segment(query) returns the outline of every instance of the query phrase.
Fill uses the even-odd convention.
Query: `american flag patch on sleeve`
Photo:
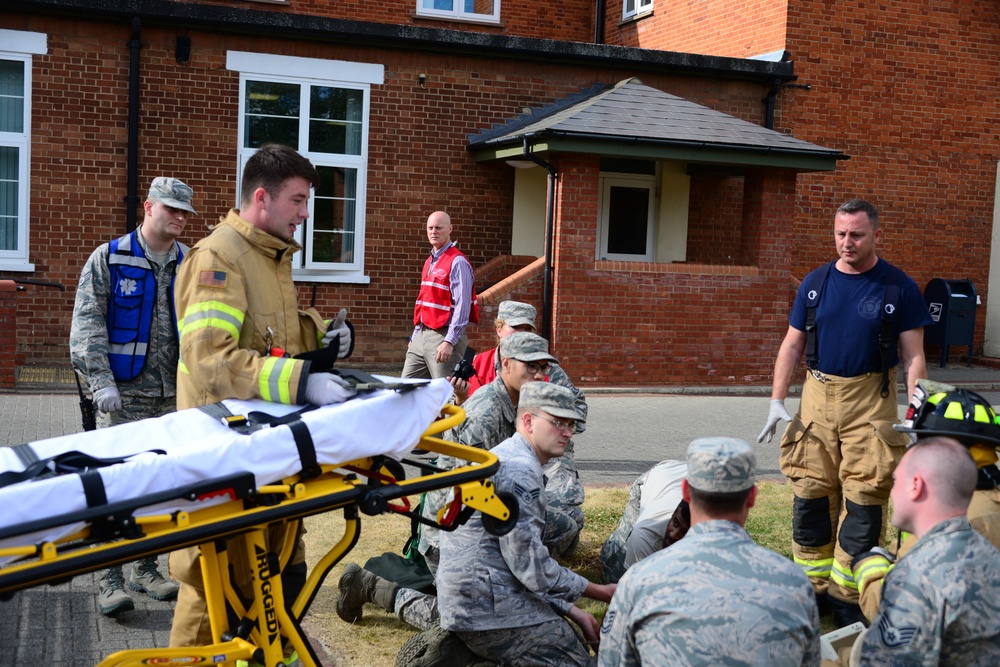
[[[222,288],[226,287],[227,273],[224,271],[201,271],[200,274],[199,284],[203,286]]]

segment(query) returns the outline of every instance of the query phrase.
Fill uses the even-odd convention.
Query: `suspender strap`
[[[889,394],[889,372],[890,368],[889,361],[898,341],[898,308],[900,285],[893,281],[894,276],[890,274],[887,278],[882,304],[882,314],[878,340],[880,363],[882,378],[881,397],[886,398]]]
[[[816,324],[816,314],[819,301],[833,263],[821,267],[811,274],[811,278],[806,290],[806,344],[805,351],[807,367],[811,369],[817,368],[819,361]]]

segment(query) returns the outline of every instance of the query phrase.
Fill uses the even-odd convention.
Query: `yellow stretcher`
[[[477,510],[483,513],[485,529],[502,535],[517,522],[517,500],[507,494],[496,495],[489,479],[500,466],[494,454],[434,437],[464,421],[464,411],[450,404],[422,435],[418,448],[454,457],[466,465],[444,471],[420,460],[403,459],[426,474],[406,481],[401,463],[379,456],[322,467],[320,475],[307,479],[297,475],[258,489],[250,472],[201,482],[174,491],[116,503],[0,530],[0,540],[57,526],[87,521],[85,529],[53,542],[0,548],[0,556],[19,556],[22,560],[0,569],[0,598],[6,599],[19,590],[43,584],[58,584],[81,574],[190,546],[199,546],[214,644],[198,647],[128,650],[114,653],[98,664],[102,667],[144,665],[235,665],[236,660],[249,660],[271,667],[282,662],[282,639],[293,645],[305,667],[316,667],[318,660],[299,625],[327,574],[355,545],[360,533],[360,513],[372,515],[393,511],[427,523],[406,499],[431,490],[454,487],[456,499],[438,528],[453,530]],[[280,576],[295,549],[297,531],[289,530],[279,553],[269,553],[264,534],[269,524],[292,521],[340,508],[344,509],[345,529],[343,536],[315,566],[302,590],[287,611]],[[241,536],[253,557],[252,578],[253,599],[246,605],[228,575],[229,563],[222,539]],[[231,499],[225,503],[189,512],[183,510],[161,515],[134,516],[136,509],[176,499],[192,500],[220,494]],[[231,625],[227,605],[240,621]]]

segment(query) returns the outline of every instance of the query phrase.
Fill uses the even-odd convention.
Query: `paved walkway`
[[[587,431],[576,438],[576,457],[585,483],[628,483],[654,463],[667,458],[682,458],[687,444],[693,437],[705,435],[731,435],[754,441],[767,415],[768,388],[717,387],[709,388],[644,388],[640,390],[589,389],[590,423]],[[18,594],[9,602],[0,602],[0,651],[4,664],[55,667],[78,667],[92,665],[116,650],[167,645],[173,603],[160,603],[136,593],[136,609],[117,620],[102,617],[96,609],[97,573],[91,573],[57,586],[33,588]],[[24,383],[16,394],[0,394],[0,445],[12,445],[82,431],[75,387],[43,378],[43,383]],[[1000,369],[984,366],[951,365],[943,370],[933,363],[929,368],[931,378],[981,391],[994,404],[1000,403]],[[765,475],[777,476],[777,442],[758,447],[759,466]],[[793,412],[797,404],[793,397],[787,406]]]

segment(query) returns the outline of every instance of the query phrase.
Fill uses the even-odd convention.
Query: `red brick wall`
[[[599,81],[613,83],[633,75],[630,71],[428,53],[192,31],[192,61],[180,66],[174,60],[175,29],[146,24],[142,30],[139,177],[141,199],[153,177],[168,174],[182,178],[195,189],[199,216],[191,219],[183,241],[193,243],[235,202],[238,75],[225,69],[226,49],[385,64],[385,85],[372,87],[365,272],[372,279],[369,285],[319,284],[315,304],[325,314],[345,305],[358,331],[357,363],[364,366],[402,365],[420,269],[427,249],[424,226],[428,213],[441,207],[452,214],[457,239],[475,267],[510,251],[514,169],[504,164],[475,164],[466,149],[468,134],[519,114],[523,107],[546,104]],[[39,279],[60,281],[71,288],[65,293],[35,290],[18,295],[17,355],[20,364],[67,364],[67,341],[76,280],[91,249],[124,231],[129,29],[125,24],[22,16],[0,13],[0,27],[49,33],[49,54],[34,57],[33,77],[31,256]],[[632,275],[594,269],[592,229],[586,242],[567,251],[589,256],[590,268],[571,273],[580,291],[556,313],[557,349],[565,345],[569,360],[585,368],[572,338],[593,333],[593,310],[586,297],[613,298]],[[762,85],[644,73],[645,83],[753,122],[762,118]],[[634,344],[615,346],[640,367],[640,356],[660,357],[665,320],[641,325],[652,334]],[[582,223],[594,225],[594,190],[574,216]],[[481,345],[492,335],[491,315],[470,336]],[[541,307],[540,283],[518,296]],[[302,284],[299,291],[305,303],[311,298],[312,284]],[[650,375],[657,382],[670,382],[672,374]],[[695,280],[704,290],[711,281],[702,275]],[[566,227],[569,242],[582,230]],[[652,311],[644,302],[634,315]],[[421,72],[428,76],[423,87],[417,80]],[[591,376],[606,381],[595,367]]]
[[[174,0],[178,2],[271,11],[328,18],[400,25],[407,25],[536,38],[588,42],[593,41],[594,3],[587,0],[553,0],[543,3],[526,0],[492,0],[501,4],[500,24],[482,23],[416,16],[417,0],[387,0],[380,2],[361,0],[292,0],[291,5],[273,5],[235,0]],[[488,5],[481,0],[476,0],[477,8]]]
[[[742,58],[755,56],[783,49],[785,41],[785,22],[788,0],[713,0],[709,2],[702,0],[654,0],[652,14],[622,22],[622,0],[608,0],[605,27],[605,42],[612,44],[670,51]]]
[[[781,128],[791,130],[799,138],[840,149],[852,156],[834,174],[801,176],[797,207],[793,211],[793,273],[800,278],[812,267],[835,257],[832,233],[833,212],[840,203],[855,195],[871,199],[880,209],[884,232],[879,254],[906,270],[922,289],[932,277],[971,279],[986,303],[997,160],[1000,154],[995,127],[1000,108],[995,86],[1000,77],[1000,5],[988,2],[940,4],[905,2],[875,5],[854,1],[832,5],[816,0],[797,0],[790,4],[788,35],[799,83],[812,85],[812,90],[785,89],[779,98]],[[981,306],[977,315],[977,347],[981,345],[985,315]]]
[[[794,197],[796,176],[791,172],[752,174],[752,193],[741,207],[744,218],[733,223],[733,230],[742,240],[738,254],[759,260],[759,266],[737,266],[595,261],[598,164],[597,157],[562,155],[555,161],[560,173],[557,215],[556,301],[558,305],[554,330],[556,352],[568,373],[582,384],[614,385],[767,383],[781,336],[775,331],[761,334],[761,322],[771,323],[787,317],[789,293],[787,276],[788,259],[784,252],[788,229],[778,224],[787,198]]]
[[[743,179],[724,176],[696,176],[691,178],[689,206],[687,261],[691,263],[726,264],[746,264],[750,263],[741,255],[741,242],[740,232],[743,204]]]

